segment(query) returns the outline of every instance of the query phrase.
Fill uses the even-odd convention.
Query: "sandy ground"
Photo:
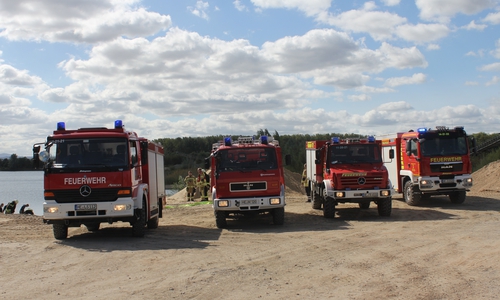
[[[465,204],[453,205],[446,197],[435,197],[418,207],[410,207],[399,198],[394,198],[392,217],[380,218],[374,203],[369,210],[361,210],[354,204],[339,204],[336,219],[324,219],[321,211],[313,210],[303,195],[292,189],[288,191],[285,222],[284,226],[274,226],[269,215],[228,220],[228,229],[216,229],[211,205],[187,207],[181,193],[167,201],[175,208],[167,209],[158,229],[148,231],[144,238],[131,238],[131,227],[124,223],[106,224],[98,232],[90,233],[84,228],[70,228],[68,240],[54,241],[51,225],[43,225],[40,216],[0,215],[1,242],[0,247],[0,299],[7,299],[180,299],[498,299],[500,291],[500,188],[497,183],[500,163],[474,175],[474,181],[491,180],[489,185],[478,184],[469,194]],[[296,188],[298,174],[290,180],[290,187]]]

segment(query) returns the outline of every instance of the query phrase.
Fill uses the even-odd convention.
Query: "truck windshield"
[[[126,139],[118,138],[91,138],[87,139],[63,139],[53,140],[53,145],[50,150],[52,165],[55,168],[67,168],[86,166],[127,166],[129,161],[128,142]]]
[[[361,163],[381,163],[382,161],[381,154],[379,148],[376,144],[343,144],[335,145],[335,144],[330,147],[331,149],[331,155],[330,159],[332,164],[341,164],[348,163],[346,164]]]
[[[422,140],[420,144],[421,154],[426,157],[436,156],[459,155],[466,155],[468,152],[466,137],[462,136],[463,137],[444,137],[426,138]]]
[[[270,148],[261,148],[254,147],[250,148],[240,148],[220,150],[217,156],[217,163],[219,172],[238,171],[243,171],[264,170],[277,169],[278,166],[274,149]]]

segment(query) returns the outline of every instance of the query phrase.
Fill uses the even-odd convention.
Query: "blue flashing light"
[[[231,137],[226,137],[224,140],[224,145],[227,146],[231,146],[232,144]]]
[[[368,142],[372,143],[376,141],[375,140],[374,136],[369,136],[368,138]]]
[[[332,137],[332,143],[337,144],[341,141],[340,140],[339,137]]]
[[[57,125],[57,130],[65,130],[65,122],[58,122]]]
[[[260,139],[262,144],[266,144],[267,146],[268,142],[268,137],[266,136],[261,136]]]
[[[122,120],[116,120],[114,124],[115,124],[115,128],[114,126],[115,129],[123,128],[123,125]]]
[[[426,128],[418,128],[418,130],[416,130],[420,133],[424,133],[428,131],[427,130]]]

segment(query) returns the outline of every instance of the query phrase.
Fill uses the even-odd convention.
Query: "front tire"
[[[64,224],[53,224],[53,230],[54,238],[58,240],[63,240],[67,238],[68,232],[68,226]]]
[[[323,204],[323,213],[325,218],[334,218],[335,216],[335,203],[333,199],[331,198],[326,198]]]
[[[449,198],[452,203],[457,204],[461,204],[465,201],[466,197],[466,192],[464,191],[460,191],[449,194]]]
[[[313,209],[321,209],[322,205],[322,200],[319,194],[317,193],[313,190],[312,192],[311,190],[311,204]]]
[[[383,198],[385,199],[380,199],[377,201],[377,205],[378,211],[379,216],[385,217],[389,217],[391,215],[392,209],[392,198]]]
[[[285,213],[284,207],[280,207],[282,208],[277,208],[273,209],[271,213],[273,217],[273,223],[276,225],[284,225]]]
[[[136,214],[137,219],[132,225],[132,233],[134,237],[142,237],[145,235],[146,227],[146,203],[147,202],[143,201],[142,209],[136,209],[135,216]]]
[[[411,206],[415,206],[420,204],[421,200],[421,195],[419,191],[417,186],[413,184],[409,179],[405,184],[404,187],[404,198],[406,203]]]
[[[226,212],[222,211],[215,211],[216,226],[221,229],[227,227]]]

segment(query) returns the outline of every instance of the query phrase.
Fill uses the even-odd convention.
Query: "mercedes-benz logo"
[[[79,190],[82,197],[86,197],[90,195],[91,194],[91,190],[90,186],[86,185],[84,185],[80,187],[80,190]]]
[[[366,179],[363,177],[359,177],[358,180],[358,184],[362,185],[366,183]]]

